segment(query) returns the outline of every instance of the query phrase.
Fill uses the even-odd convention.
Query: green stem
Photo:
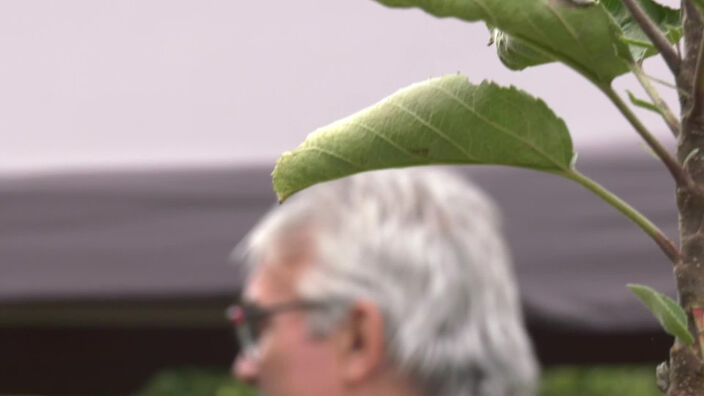
[[[657,90],[651,83],[649,79],[645,74],[640,66],[634,63],[632,70],[639,82],[653,102],[653,103],[659,110],[664,120],[676,138],[679,135],[680,127],[679,121],[672,112],[665,101],[662,99]]]
[[[688,185],[687,180],[681,167],[674,158],[647,129],[626,104],[613,89],[610,85],[599,84],[598,86],[609,98],[631,124],[640,136],[644,139],[647,144],[664,164],[672,175],[678,186]]]
[[[644,76],[651,80],[660,84],[666,87],[677,90],[679,94],[683,94],[689,96],[689,94],[690,93],[674,84],[644,72]]]
[[[627,203],[611,192],[593,180],[582,174],[575,169],[570,169],[562,175],[580,184],[595,194],[614,207],[628,218],[635,223],[647,234],[651,237],[673,263],[676,263],[680,254],[674,242],[667,237],[659,228],[643,215]]]

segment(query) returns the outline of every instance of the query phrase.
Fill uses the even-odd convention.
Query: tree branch
[[[656,48],[658,49],[668,66],[675,76],[679,75],[680,66],[681,60],[666,37],[662,33],[640,6],[636,0],[622,0],[625,5],[628,9],[635,20]]]
[[[690,187],[691,181],[686,175],[679,163],[674,158],[647,129],[618,95],[610,86],[599,86],[636,130],[638,133],[657,156],[664,164],[672,175],[678,186],[686,186]]]
[[[704,101],[704,44],[700,43],[698,51],[694,79],[692,99],[693,103],[689,113],[687,117],[695,120],[700,117],[703,109]]]
[[[679,136],[680,130],[680,125],[679,121],[672,112],[666,102],[660,97],[659,93],[651,83],[648,77],[644,73],[642,69],[639,65],[633,65],[633,71],[635,75],[648,95],[651,99],[675,137]]]

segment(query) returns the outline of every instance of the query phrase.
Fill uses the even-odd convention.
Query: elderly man
[[[497,211],[484,194],[461,178],[445,171],[412,169],[370,172],[316,186],[298,194],[268,214],[236,250],[246,255],[249,273],[241,305],[229,311],[237,329],[242,350],[233,367],[238,378],[257,385],[265,396],[387,396],[532,395],[537,370],[534,357],[523,325],[517,293],[505,245],[499,230]]]

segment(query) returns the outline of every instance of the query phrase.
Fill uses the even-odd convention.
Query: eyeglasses
[[[234,325],[241,352],[246,356],[251,357],[256,357],[258,353],[258,344],[263,333],[269,321],[274,315],[285,312],[302,310],[319,309],[323,308],[327,305],[321,302],[301,301],[290,302],[278,304],[268,307],[261,307],[253,303],[249,302],[231,306],[226,310],[226,316]]]

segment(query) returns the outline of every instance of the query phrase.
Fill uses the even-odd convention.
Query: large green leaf
[[[687,326],[687,318],[685,312],[677,303],[667,296],[647,286],[635,284],[629,284],[628,287],[646,306],[661,324],[666,332],[678,338],[685,343],[689,345],[694,344],[694,339]]]
[[[627,42],[628,42],[633,58],[639,61],[647,57],[657,54],[657,50],[652,45],[650,41],[624,5],[621,0],[601,0],[601,4],[607,9],[620,27]],[[673,9],[662,5],[651,0],[639,0],[641,7],[651,19],[665,35],[671,43],[675,43],[679,41],[682,36],[682,28],[679,10]]]
[[[621,39],[622,33],[615,20],[601,4],[587,0],[376,0],[381,3],[394,7],[419,7],[434,15],[442,17],[455,17],[469,21],[485,21],[488,25],[501,31],[500,37],[499,56],[508,67],[518,69],[554,60],[558,60],[570,66],[597,84],[608,84],[617,76],[629,71],[633,60],[627,44]],[[530,48],[531,55],[526,53],[526,48]]]
[[[281,202],[295,192],[314,184],[364,171],[384,168],[434,164],[496,164],[523,167],[564,174],[570,172],[574,154],[570,137],[564,122],[553,113],[544,102],[513,87],[505,88],[486,82],[474,86],[463,75],[450,75],[415,84],[398,92],[372,107],[313,132],[295,151],[284,153],[278,161],[273,173],[274,188]]]

